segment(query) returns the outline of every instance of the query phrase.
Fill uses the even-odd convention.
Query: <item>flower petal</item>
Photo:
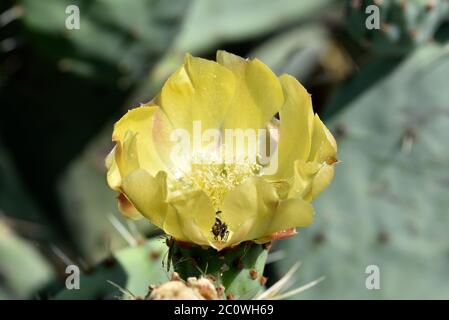
[[[280,133],[278,149],[278,171],[269,179],[279,179],[293,177],[293,166],[294,162],[299,159],[306,160],[309,154],[311,146],[312,128],[314,116],[313,115],[311,97],[302,85],[294,78],[288,75],[283,75],[279,78],[284,91],[285,101],[280,110]]]
[[[173,237],[178,241],[191,243],[190,237],[187,236],[182,223],[183,220],[178,211],[173,207],[169,205],[164,221],[162,228],[165,233]]]
[[[165,83],[159,96],[156,100],[163,110],[172,124],[173,128],[182,128],[191,132],[193,123],[196,120],[201,121],[201,126],[203,130],[211,128],[221,128],[224,118],[224,116],[227,112],[236,87],[235,77],[229,70],[215,62],[209,60],[193,57],[187,53],[185,60],[184,65],[173,74]]]
[[[142,169],[137,169],[128,175],[123,181],[122,188],[124,193],[128,199],[141,214],[148,219],[155,225],[162,228],[169,207],[165,201],[166,197],[166,174],[162,171],[155,177],[151,176],[148,172]]]
[[[280,240],[288,238],[293,236],[297,234],[296,228],[289,228],[289,229],[278,231],[262,238],[257,239],[253,242],[260,244],[268,242],[275,240]]]
[[[107,156],[105,160],[105,164],[107,169],[107,180],[108,184],[113,190],[117,191],[121,190],[119,188],[121,184],[121,175],[116,162],[115,157],[116,148],[115,146]]]
[[[327,188],[333,178],[334,174],[334,165],[330,165],[326,163],[324,163],[318,172],[315,176],[312,182],[310,192],[305,195],[305,199],[309,201],[311,201],[317,197],[322,191]]]
[[[183,225],[182,224],[182,220],[178,212],[171,206],[167,206],[167,214],[165,215],[165,219],[162,228],[166,234],[171,236],[178,241],[190,243],[190,238],[186,236]]]
[[[127,175],[140,167],[139,160],[137,144],[137,133],[130,131],[126,131],[122,139],[118,140],[115,149],[115,161],[119,170],[121,177],[126,177]]]
[[[314,211],[310,203],[300,198],[292,198],[281,201],[276,213],[273,217],[266,232],[263,236],[267,236],[271,234],[279,231],[288,229],[294,227],[304,227],[310,225],[313,221]]]
[[[202,190],[195,190],[174,199],[170,199],[170,203],[177,211],[179,215],[179,222],[182,227],[184,233],[190,242],[202,245],[210,245],[212,236],[211,229],[215,222],[215,211],[209,198]]]
[[[313,126],[312,141],[310,153],[309,157],[309,161],[322,162],[327,162],[330,164],[336,162],[337,146],[335,139],[327,128],[320,119],[318,115],[315,114]]]
[[[274,73],[264,64],[259,59],[247,60],[224,51],[217,51],[217,62],[230,70],[234,73],[237,80],[237,85],[236,92],[225,120],[224,128],[238,128],[243,129],[252,128],[256,129],[265,127],[270,120],[278,111],[284,101],[282,89],[278,79]]]
[[[330,183],[334,174],[334,165],[336,161],[337,146],[335,140],[331,134],[321,121],[315,114],[314,121],[311,150],[307,161],[301,160],[297,160],[294,165],[294,177],[289,196],[294,197],[302,197],[308,201],[313,201]]]
[[[251,177],[241,185],[229,193],[225,198],[222,213],[224,222],[228,225],[231,235],[227,245],[230,246],[249,240],[260,239],[266,238],[274,233],[296,227],[303,227],[312,223],[314,214],[312,206],[307,202],[300,198],[292,198],[284,200],[279,200],[275,187],[260,177]]]
[[[223,204],[222,213],[223,221],[228,225],[228,229],[231,233],[227,245],[234,245],[244,241],[256,239],[265,235],[274,214],[277,208],[278,202],[278,198],[275,188],[263,179],[259,177],[250,177],[242,184],[228,193],[225,197]]]
[[[310,191],[312,186],[312,182],[315,176],[318,172],[322,164],[317,163],[313,162],[306,162],[302,160],[297,160],[294,164],[294,177],[292,185],[289,191],[289,197],[300,197],[304,198]]]
[[[117,142],[115,153],[115,158],[122,177],[125,178],[127,174],[138,168],[146,169],[151,175],[155,175],[160,171],[166,169],[166,166],[156,151],[154,136],[158,134],[154,129],[154,114],[160,108],[154,106],[143,106],[131,110],[114,125],[113,140]]]

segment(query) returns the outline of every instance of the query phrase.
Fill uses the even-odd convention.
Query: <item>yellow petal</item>
[[[153,138],[154,146],[155,150],[153,152],[157,153],[162,162],[167,166],[167,173],[172,173],[177,171],[176,168],[182,167],[183,163],[179,163],[181,159],[172,157],[172,153],[175,147],[180,141],[172,135],[174,129],[170,121],[167,116],[162,110],[163,109],[158,108],[153,115]]]
[[[117,142],[115,156],[117,164],[123,178],[132,171],[138,168],[146,169],[151,175],[155,175],[160,171],[166,169],[166,166],[158,154],[154,137],[158,133],[154,128],[154,114],[160,109],[156,106],[143,106],[131,110],[114,125],[113,140]]]
[[[162,228],[165,233],[175,238],[176,240],[186,242],[191,242],[190,237],[188,237],[184,231],[184,228],[182,222],[183,220],[178,211],[173,207],[169,205]]]
[[[224,126],[226,128],[239,128],[243,129],[252,128],[265,128],[266,125],[279,109],[283,103],[284,99],[282,89],[278,79],[274,73],[264,64],[259,60],[255,59],[250,61],[224,51],[217,51],[217,62],[230,70],[234,73],[237,80],[237,88],[229,110],[226,116]]]
[[[294,197],[302,197],[308,201],[312,201],[328,186],[333,177],[334,171],[334,165],[336,161],[337,146],[333,136],[321,121],[316,114],[314,120],[312,139],[312,144],[309,156],[307,161],[301,160],[297,160],[294,165],[294,177],[289,196]]]
[[[124,180],[122,187],[125,195],[139,212],[154,224],[179,241],[184,241],[194,243],[201,245],[211,245],[209,240],[211,233],[211,229],[215,221],[215,212],[209,199],[200,189],[180,196],[167,202],[166,183],[166,174],[162,171],[154,178],[144,170],[138,169],[129,174]]]
[[[122,139],[117,141],[115,155],[115,161],[119,170],[121,177],[126,177],[127,175],[140,167],[138,153],[140,152],[137,148],[137,133],[130,131],[126,131]]]
[[[305,199],[309,201],[311,201],[317,197],[322,191],[327,188],[333,178],[334,174],[334,165],[329,165],[326,163],[324,163],[312,181],[310,191],[305,195]]]
[[[184,233],[190,242],[202,245],[210,245],[212,236],[211,230],[215,220],[215,211],[209,198],[202,190],[195,190],[174,199],[170,199],[170,204],[177,210],[179,218],[179,222],[182,227]],[[167,224],[163,227],[165,228]]]
[[[252,177],[246,181],[227,195],[224,201],[222,213],[224,222],[226,223],[231,234],[230,238],[227,244],[229,246],[237,244],[244,241],[264,238],[276,232],[297,227],[303,227],[309,225],[313,220],[313,208],[309,203],[300,198],[294,198],[283,200],[279,200],[274,186],[259,177]]]
[[[271,234],[279,231],[288,229],[294,227],[304,227],[310,225],[313,221],[314,212],[311,204],[300,198],[289,198],[291,199],[284,200],[280,202],[278,209],[263,236],[267,236]]]
[[[275,179],[288,178],[293,176],[293,165],[295,161],[299,159],[306,160],[310,152],[313,120],[313,114],[311,97],[302,85],[294,78],[288,75],[284,75],[279,78],[284,91],[285,101],[280,110],[280,128],[278,150],[278,172],[269,179]]]
[[[313,126],[312,141],[310,153],[309,157],[309,161],[322,162],[327,162],[330,164],[336,162],[337,146],[335,139],[327,128],[320,119],[318,115],[315,114]]]
[[[193,121],[201,121],[201,127],[203,130],[213,128],[219,128],[223,125],[224,116],[227,112],[236,87],[235,77],[229,70],[213,61],[193,57],[187,53],[185,60],[184,65],[173,74],[166,82],[163,87],[160,95],[156,101],[157,101],[172,124],[173,128],[182,128],[191,131],[192,129]]]
[[[258,238],[264,235],[276,210],[278,202],[278,198],[275,188],[263,179],[259,177],[252,177],[247,179],[244,183],[231,191],[225,196],[222,209],[222,217],[224,222],[228,225],[228,229],[231,233],[228,241],[228,245],[233,245],[241,242]]]
[[[107,180],[108,184],[113,190],[118,191],[121,184],[121,177],[115,158],[116,147],[115,146],[107,156],[105,160],[105,162],[107,170]]]
[[[142,169],[137,169],[128,175],[123,181],[122,187],[123,192],[138,211],[155,225],[162,228],[168,210],[166,200],[166,174],[163,172],[158,173],[156,177],[151,176],[148,172]]]

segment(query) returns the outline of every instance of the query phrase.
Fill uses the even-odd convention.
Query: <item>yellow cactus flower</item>
[[[247,241],[261,243],[295,234],[295,227],[304,227],[312,223],[314,214],[311,201],[328,186],[333,176],[337,147],[334,138],[312,109],[311,97],[300,83],[290,75],[277,76],[260,60],[247,60],[223,51],[217,51],[217,62],[186,55],[184,63],[166,82],[160,92],[151,102],[131,110],[115,124],[112,138],[116,145],[106,159],[108,185],[118,192],[119,208],[125,217],[136,219],[144,217],[178,241],[213,247],[218,250]],[[250,137],[250,132],[260,133],[255,146]],[[238,133],[245,133],[244,142],[237,143]],[[188,142],[184,149],[181,141]],[[257,153],[255,157],[246,149]],[[265,143],[264,149],[258,148]],[[205,140],[210,142],[203,146]]]

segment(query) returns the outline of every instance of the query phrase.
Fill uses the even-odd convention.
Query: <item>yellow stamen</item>
[[[219,210],[225,195],[231,190],[244,182],[248,178],[254,175],[259,171],[259,164],[243,163],[241,164],[193,164],[191,174],[190,172],[190,177],[198,187],[202,189],[210,198],[214,207],[217,211]]]
[[[170,184],[170,190],[174,192],[196,187],[201,189],[209,196],[216,211],[219,211],[225,196],[228,192],[243,183],[248,178],[259,173],[261,167],[258,163],[242,162],[228,164],[224,163],[212,163],[208,164],[198,163],[191,164],[189,172],[184,174],[175,181]]]

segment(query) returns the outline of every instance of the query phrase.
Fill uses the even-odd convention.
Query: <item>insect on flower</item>
[[[227,223],[223,223],[217,216],[215,223],[212,228],[212,230],[211,230],[214,236],[214,239],[218,241],[218,237],[220,237],[220,240],[226,242],[229,235],[229,231],[226,229],[228,228],[226,224]]]

